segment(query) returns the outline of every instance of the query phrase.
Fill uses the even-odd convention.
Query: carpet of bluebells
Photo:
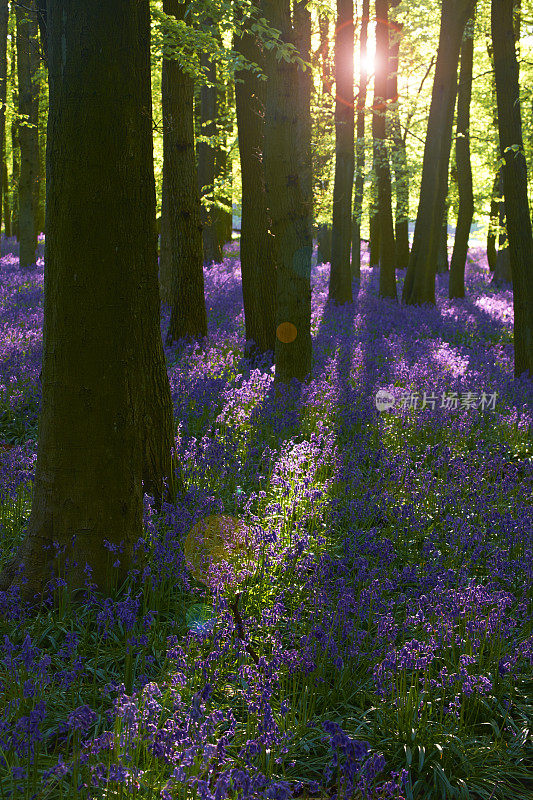
[[[465,300],[447,300],[447,276],[438,276],[438,306],[413,308],[378,299],[379,273],[363,263],[361,285],[353,303],[337,309],[326,305],[329,264],[312,268],[312,323],[314,363],[311,381],[277,392],[271,360],[251,366],[244,360],[244,324],[237,244],[228,245],[222,264],[205,269],[209,333],[202,343],[180,343],[166,352],[175,413],[176,443],[187,483],[187,497],[160,510],[145,496],[145,534],[137,547],[149,557],[122,589],[107,599],[95,593],[88,568],[85,602],[74,609],[57,579],[38,617],[12,591],[0,594],[0,799],[111,798],[225,800],[312,798],[527,800],[533,796],[533,636],[532,623],[533,517],[532,384],[513,380],[512,292],[493,288],[483,252],[470,251]],[[3,242],[0,276],[0,568],[23,537],[30,506],[40,399],[43,262],[21,273],[13,242]],[[212,514],[239,519],[252,533],[250,567],[236,575],[227,564],[214,569],[207,586],[194,577],[181,545],[193,525]],[[374,400],[378,389],[390,392],[397,401],[389,411],[378,411]],[[231,607],[239,597],[240,625]],[[162,330],[168,324],[169,310],[162,308]]]

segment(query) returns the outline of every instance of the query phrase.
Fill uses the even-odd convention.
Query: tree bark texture
[[[5,145],[5,110],[7,95],[7,40],[9,16],[9,0],[0,0],[0,152],[4,161]],[[2,204],[5,193],[5,182],[4,171],[0,170],[0,222],[3,216],[2,212]],[[7,225],[6,227],[6,237],[7,235]]]
[[[352,301],[350,257],[352,226],[352,192],[354,169],[354,71],[353,67],[354,49],[353,0],[337,0],[337,25],[335,43],[335,65],[336,99],[335,116],[336,146],[335,173],[333,199],[331,268],[329,286],[329,300],[340,305]]]
[[[276,336],[276,267],[274,241],[269,229],[270,223],[268,214],[262,156],[264,137],[264,109],[266,94],[266,85],[253,71],[246,69],[237,72],[235,76],[235,95],[242,185],[240,251],[243,299],[246,335],[246,355],[251,358],[269,351],[274,352]],[[264,68],[264,58],[256,35],[246,30],[252,25],[243,24],[242,36],[234,35],[234,49],[251,62]],[[236,5],[236,15],[241,12]]]
[[[312,246],[312,210],[307,191],[306,177],[301,170],[306,144],[300,141],[302,126],[302,113],[308,113],[297,100],[299,83],[297,63],[277,59],[275,51],[269,50],[266,61],[266,71],[268,76],[265,115],[264,163],[267,200],[275,242],[277,263],[276,324],[277,332],[275,353],[276,383],[288,383],[294,378],[303,381],[309,375],[311,368],[311,337],[310,333],[311,293],[310,281]],[[270,25],[281,32],[281,40],[295,45],[295,36],[292,26],[289,0],[265,0],[264,7],[265,16]]]
[[[435,303],[435,279],[437,255],[446,198],[446,184],[449,164],[454,110],[457,86],[457,71],[460,51],[465,25],[473,10],[475,0],[443,0],[438,50],[425,145],[419,203],[412,247],[403,290],[403,301],[410,304]]]
[[[472,17],[466,27],[460,54],[460,68],[457,101],[456,136],[455,149],[459,198],[459,208],[452,256],[450,264],[449,295],[450,299],[463,298],[465,293],[464,279],[470,231],[474,212],[474,204],[470,150],[470,108],[472,88],[474,17]]]
[[[517,60],[513,27],[513,0],[492,0],[491,15],[491,25],[497,98],[500,154],[504,161],[502,169],[508,242],[513,286],[514,310],[514,336],[515,376],[521,376],[525,371],[533,380],[533,241],[527,193],[527,169],[523,145]]]
[[[75,560],[67,580],[71,589],[84,587],[86,562],[92,569],[92,580],[105,592],[124,579],[132,561],[134,543],[142,535],[143,483],[160,484],[163,476],[154,474],[163,459],[169,476],[172,427],[170,392],[160,336],[156,257],[155,194],[152,151],[150,77],[150,17],[148,0],[121,0],[112,4],[94,0],[48,0],[48,50],[50,101],[47,144],[47,194],[42,408],[32,510],[26,537],[17,556],[0,580],[2,588],[8,587],[19,564],[24,564],[27,583],[22,594],[30,598],[41,591],[51,572],[54,540],[66,548],[65,557]],[[104,545],[104,539],[122,549],[120,555],[111,555]],[[119,557],[120,567],[110,566]]]
[[[176,59],[163,58],[162,71],[163,163],[162,209],[165,213],[165,223],[161,231],[161,269],[166,287],[170,290],[167,297],[172,309],[170,322],[167,334],[167,345],[184,337],[201,338],[207,334],[207,322],[204,289],[202,231],[200,217],[200,198],[194,148],[194,80],[181,66]],[[167,14],[183,20],[188,3],[177,0],[164,0],[163,10]]]

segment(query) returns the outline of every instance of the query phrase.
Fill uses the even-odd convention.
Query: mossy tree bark
[[[20,266],[25,268],[35,263],[37,243],[37,229],[39,186],[39,153],[38,130],[39,90],[38,76],[39,56],[37,32],[38,27],[34,0],[28,0],[28,5],[16,4],[17,31],[16,35],[17,51],[19,132],[20,154],[20,171],[18,192],[19,210]]]
[[[460,51],[465,24],[471,15],[475,0],[443,0],[442,7],[438,50],[424,153],[419,203],[411,252],[403,290],[403,301],[409,304],[435,303],[435,280],[437,256],[444,212],[454,111],[457,86],[457,71]]]
[[[207,322],[204,289],[202,231],[200,217],[200,198],[194,148],[194,79],[180,65],[176,59],[164,56],[162,66],[163,163],[162,212],[160,269],[164,291],[163,299],[170,303],[172,310],[167,336],[167,345],[184,337],[201,338],[207,334]],[[183,21],[189,3],[176,0],[164,0],[163,8],[165,13]]]
[[[368,47],[369,0],[363,0],[361,17],[360,40],[360,55],[359,62],[360,66],[359,83],[356,105],[356,152],[354,198],[352,224],[351,274],[358,282],[360,278],[361,246],[361,231],[364,185],[365,151],[365,115],[368,79],[367,51]]]
[[[252,70],[246,69],[235,72],[235,94],[242,187],[240,248],[243,300],[246,335],[246,356],[252,359],[266,352],[274,352],[276,335],[276,257],[273,237],[269,230],[270,223],[268,214],[262,157],[264,140],[264,109],[266,94],[266,83]],[[233,48],[248,60],[264,69],[264,56],[256,35],[250,32],[251,21],[242,21],[242,36],[235,32]],[[237,3],[234,9],[237,15],[242,13]]]
[[[43,369],[43,399],[32,509],[26,537],[16,557],[0,580],[3,590],[9,586],[18,567],[23,565],[27,582],[22,593],[30,599],[41,592],[53,565],[52,541],[66,548],[64,556],[74,560],[67,578],[69,589],[84,587],[86,562],[92,569],[92,580],[105,592],[124,579],[132,562],[134,544],[142,534],[143,483],[160,488],[162,475],[156,475],[163,460],[169,470],[172,425],[170,391],[164,363],[160,332],[156,258],[155,193],[152,150],[150,76],[150,17],[148,0],[120,0],[112,4],[94,0],[48,0],[48,52],[50,95],[47,146],[47,192]],[[104,546],[104,539],[121,548],[119,568],[110,566],[115,559]]]
[[[508,241],[513,287],[514,315],[514,333],[515,377],[521,376],[525,371],[533,380],[533,240],[527,193],[527,169],[523,145],[517,58],[515,48],[515,36],[513,28],[513,0],[492,0],[491,13],[491,27],[494,55],[494,64],[497,98],[500,154],[504,161],[502,169]]]
[[[373,135],[376,146],[377,163],[376,167],[379,231],[379,259],[380,269],[379,296],[397,299],[395,264],[394,226],[392,212],[392,196],[390,166],[386,135],[387,125],[387,111],[390,67],[389,54],[389,0],[376,0],[376,58],[373,112]]]
[[[352,301],[350,254],[352,231],[352,193],[354,169],[354,43],[353,0],[337,0],[337,24],[335,42],[335,72],[336,90],[335,129],[336,133],[335,172],[333,199],[331,264],[329,287],[329,300],[340,305]]]
[[[474,21],[473,15],[465,29],[460,58],[460,68],[457,101],[456,134],[455,149],[459,198],[459,207],[453,251],[450,264],[449,295],[450,299],[461,298],[465,295],[464,279],[469,237],[474,211],[474,204],[470,150],[470,108],[472,87]]]
[[[312,210],[306,188],[306,178],[301,169],[305,144],[300,141],[302,114],[309,114],[309,109],[304,107],[305,101],[298,94],[299,84],[297,63],[277,59],[275,50],[269,50],[266,58],[267,90],[265,113],[264,164],[267,200],[275,242],[277,266],[277,334],[275,351],[276,383],[288,383],[294,378],[303,381],[309,375],[311,368],[311,336],[310,332],[311,300]],[[264,0],[264,14],[269,24],[281,33],[280,40],[295,45],[295,34],[291,21],[290,0]]]

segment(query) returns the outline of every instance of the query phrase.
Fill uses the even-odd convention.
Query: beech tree
[[[34,0],[29,0],[26,5],[16,3],[16,29],[18,84],[18,110],[20,117],[18,125],[18,137],[20,148],[20,173],[18,185],[18,215],[20,246],[20,265],[23,269],[34,263],[36,258],[39,191],[39,167],[38,116],[39,102],[37,72],[39,65],[39,56],[37,36],[37,14]]]
[[[7,40],[9,16],[9,4],[8,0],[0,0],[0,156],[2,159],[2,168],[0,171],[0,221],[2,217],[2,202],[6,192],[6,180],[3,167],[5,163],[4,150],[5,152],[5,107],[7,96]],[[6,225],[6,237],[8,234],[8,225]]]
[[[200,218],[200,198],[194,146],[194,79],[169,52],[162,63],[163,161],[163,170],[160,267],[163,299],[173,308],[166,339],[169,344],[183,337],[201,338],[207,334],[207,321],[204,294],[202,232]],[[163,11],[178,20],[183,20],[190,3],[177,0],[164,0]]]
[[[523,144],[517,57],[515,49],[515,34],[513,28],[513,0],[492,0],[491,11],[491,26],[497,99],[500,154],[503,161],[502,171],[510,262],[513,286],[515,376],[521,376],[525,371],[533,380],[533,239],[527,192],[527,168]]]
[[[275,348],[276,382],[287,383],[293,378],[303,381],[309,375],[311,367],[311,338],[310,329],[311,303],[312,207],[307,190],[307,176],[302,167],[307,144],[299,140],[304,127],[301,116],[309,114],[305,98],[299,95],[298,63],[294,55],[287,60],[279,58],[273,46],[266,57],[267,91],[265,111],[264,164],[267,200],[276,250],[277,270],[276,293],[276,344]],[[296,37],[291,18],[290,0],[264,0],[264,14],[270,27],[280,31],[280,44],[294,46]]]
[[[425,144],[419,202],[412,247],[402,295],[403,301],[410,304],[435,303],[435,271],[446,198],[446,186],[451,145],[453,118],[457,86],[457,69],[464,28],[474,6],[474,0],[443,0],[438,50]]]
[[[389,86],[389,25],[388,20],[389,0],[376,0],[376,60],[374,86],[373,124],[373,134],[376,157],[375,161],[379,234],[379,259],[380,269],[379,296],[397,299],[395,268],[394,258],[395,254],[394,229],[392,211],[390,163],[386,138],[388,90]]]
[[[200,140],[197,147],[198,155],[198,178],[200,193],[202,198],[201,215],[203,230],[203,251],[205,264],[218,263],[222,260],[222,249],[217,233],[216,216],[214,212],[215,192],[214,193],[216,148],[212,143]],[[215,61],[203,52],[200,57],[200,62],[206,77],[200,88],[200,134],[205,137],[214,137],[217,132],[217,89],[216,82],[217,78]],[[212,19],[206,19],[204,25],[209,26],[213,24]]]
[[[452,256],[450,264],[449,295],[450,299],[465,297],[464,277],[470,231],[474,212],[474,205],[470,151],[470,108],[472,88],[473,55],[474,47],[474,17],[473,15],[465,29],[460,56],[460,69],[457,102],[456,136],[455,147],[459,201],[458,216]]]
[[[51,542],[58,542],[73,563],[67,577],[71,589],[84,586],[86,562],[92,569],[92,580],[104,591],[124,579],[132,561],[134,544],[142,534],[143,489],[162,495],[164,478],[171,479],[172,407],[160,333],[156,243],[155,192],[152,151],[150,68],[150,17],[148,0],[48,0],[47,26],[50,97],[47,145],[47,192],[42,407],[32,507],[26,538],[0,580],[2,590],[10,586],[19,567],[23,567],[27,581],[22,593],[31,599],[49,578],[54,554]],[[119,568],[111,568],[104,540],[121,549]]]
[[[336,85],[335,130],[336,147],[335,154],[335,175],[333,197],[331,266],[329,286],[329,300],[340,304],[352,301],[350,254],[352,231],[351,213],[354,166],[354,70],[353,66],[354,48],[353,0],[337,0],[337,30],[335,40],[335,79]]]
[[[406,135],[402,134],[399,112],[398,77],[400,44],[402,33],[403,25],[397,22],[389,22],[389,80],[388,95],[389,99],[388,120],[388,126],[391,142],[391,160],[395,177],[395,193],[396,201],[394,231],[394,261],[396,269],[403,269],[407,267],[409,258],[409,175],[407,158]],[[399,4],[399,0],[395,0],[391,4],[391,9]]]
[[[246,333],[246,353],[249,358],[275,349],[276,318],[275,314],[276,292],[276,267],[274,241],[269,229],[269,223],[262,158],[264,137],[264,107],[266,95],[266,85],[254,69],[237,70],[235,77],[235,94],[242,187],[240,253],[244,312]],[[234,36],[234,49],[252,64],[264,69],[264,57],[256,34],[250,32],[252,20],[242,20],[242,13],[236,3],[235,11],[243,24]]]
[[[351,272],[353,277],[360,281],[361,239],[361,230],[364,184],[365,152],[365,114],[368,79],[368,70],[367,59],[368,43],[369,0],[363,0],[361,17],[360,38],[360,54],[359,61],[360,65],[359,86],[357,95],[356,110],[356,157],[352,233]]]

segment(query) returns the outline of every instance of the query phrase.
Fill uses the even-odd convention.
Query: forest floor
[[[88,590],[85,608],[73,610],[60,587],[39,617],[30,616],[13,593],[0,593],[0,798],[240,799],[301,797],[524,800],[533,794],[533,587],[533,453],[532,449],[533,393],[530,382],[513,380],[512,292],[493,288],[482,251],[470,251],[465,300],[447,300],[447,276],[438,276],[437,307],[405,307],[377,297],[379,272],[363,265],[360,291],[353,303],[337,309],[326,306],[329,265],[313,268],[312,322],[314,365],[310,383],[277,393],[269,360],[252,368],[243,360],[244,334],[238,243],[228,246],[223,263],[205,270],[209,333],[205,340],[166,350],[175,413],[177,445],[187,483],[187,497],[158,514],[145,498],[145,541],[149,567],[119,594],[105,600]],[[0,565],[21,540],[29,512],[40,400],[43,262],[22,274],[14,249],[0,259]],[[238,575],[214,553],[210,578],[204,578],[184,557],[184,541],[194,525],[206,517],[223,515],[236,536],[250,530],[248,569]],[[375,399],[378,391],[390,393],[388,411],[377,411]],[[231,608],[239,589],[242,632]],[[168,324],[169,310],[163,307],[162,329]]]

